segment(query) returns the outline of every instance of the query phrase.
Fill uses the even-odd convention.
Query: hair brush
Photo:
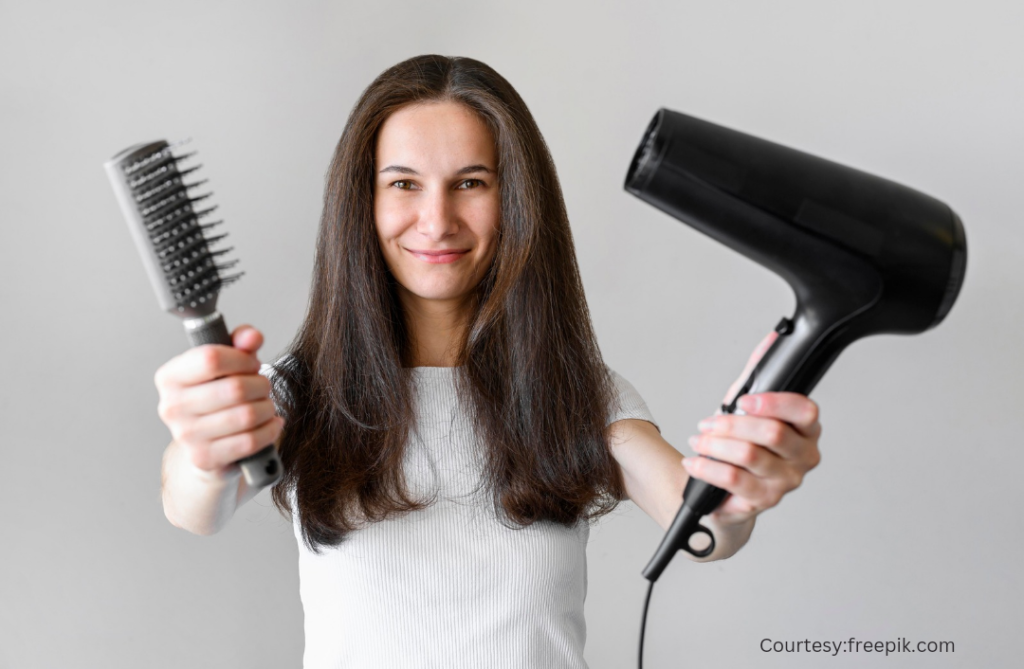
[[[238,261],[216,262],[232,248],[212,251],[211,247],[227,235],[207,237],[206,232],[223,221],[199,223],[215,210],[215,206],[199,207],[211,194],[193,195],[205,180],[185,184],[185,178],[197,171],[201,165],[179,170],[179,164],[193,156],[194,152],[179,156],[173,154],[172,149],[184,142],[173,145],[160,141],[135,145],[120,152],[104,164],[108,176],[162,309],[182,318],[186,334],[193,347],[208,344],[232,345],[231,337],[223,318],[216,308],[219,292],[242,276],[242,272],[229,276],[224,273]],[[282,468],[274,445],[269,445],[259,452],[238,461],[247,484],[255,488],[271,485],[281,477]]]

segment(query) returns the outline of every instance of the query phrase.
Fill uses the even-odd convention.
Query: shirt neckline
[[[462,367],[444,367],[422,366],[402,368],[415,377],[426,378],[432,378],[441,379],[454,377],[456,370]]]

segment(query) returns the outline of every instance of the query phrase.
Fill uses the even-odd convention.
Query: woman
[[[741,399],[746,415],[710,417],[690,444],[701,456],[686,459],[664,440],[636,389],[604,365],[590,322],[556,173],[545,144],[525,104],[508,82],[482,62],[424,55],[389,68],[370,85],[352,111],[329,170],[308,314],[288,353],[276,365],[260,367],[255,355],[263,340],[257,330],[243,325],[232,334],[235,347],[199,346],[168,362],[157,372],[161,416],[175,437],[164,458],[164,505],[171,523],[197,533],[216,533],[256,491],[249,489],[233,462],[275,441],[286,473],[271,493],[280,510],[291,513],[300,549],[300,579],[306,631],[305,667],[425,665],[583,667],[586,548],[590,522],[630,498],[665,529],[676,513],[688,475],[698,476],[733,493],[709,519],[719,543],[709,560],[727,558],[746,542],[758,513],[776,504],[819,461],[817,406],[804,396],[772,392]],[[750,359],[752,364],[772,341],[769,336]]]

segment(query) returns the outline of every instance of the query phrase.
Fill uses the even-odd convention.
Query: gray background
[[[785,2],[486,3],[338,2],[0,2],[0,275],[4,481],[0,488],[0,667],[299,667],[303,646],[295,539],[264,492],[215,537],[195,537],[166,523],[159,498],[160,457],[170,435],[157,416],[153,371],[187,346],[178,322],[159,311],[100,164],[135,141],[192,136],[247,277],[221,297],[228,324],[253,323],[267,335],[261,359],[272,360],[291,339],[305,310],[325,168],[358,93],[384,68],[412,55],[433,52],[481,58],[507,77],[530,105],[554,155],[570,214],[589,302],[606,360],[641,390],[671,443],[683,451],[700,418],[709,415],[757,342],[794,303],[782,280],[623,192],[622,179],[642,131],[658,106],[673,108],[900,181],[950,203],[966,223],[969,251],[967,280],[956,306],[941,327],[917,337],[882,336],[856,343],[813,392],[823,411],[822,464],[780,506],[762,515],[749,546],[727,562],[698,565],[677,557],[654,589],[648,626],[647,667],[851,666],[1019,667],[1021,607],[1019,484],[1022,393],[1018,389],[1024,235],[1019,224],[1024,57],[1021,2]],[[631,503],[596,527],[589,550],[588,660],[594,669],[634,666],[646,564],[662,531]],[[760,640],[849,639],[954,641],[955,654],[813,656],[762,653]]]

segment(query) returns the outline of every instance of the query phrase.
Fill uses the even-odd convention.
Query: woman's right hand
[[[252,326],[241,325],[232,332],[233,346],[208,344],[192,348],[168,361],[157,370],[154,381],[160,396],[158,414],[169,429],[175,441],[184,449],[187,459],[194,467],[218,479],[225,479],[240,472],[237,461],[275,443],[283,428],[283,419],[275,415],[275,408],[270,398],[271,382],[259,373],[260,363],[255,354],[263,342],[262,334]]]

